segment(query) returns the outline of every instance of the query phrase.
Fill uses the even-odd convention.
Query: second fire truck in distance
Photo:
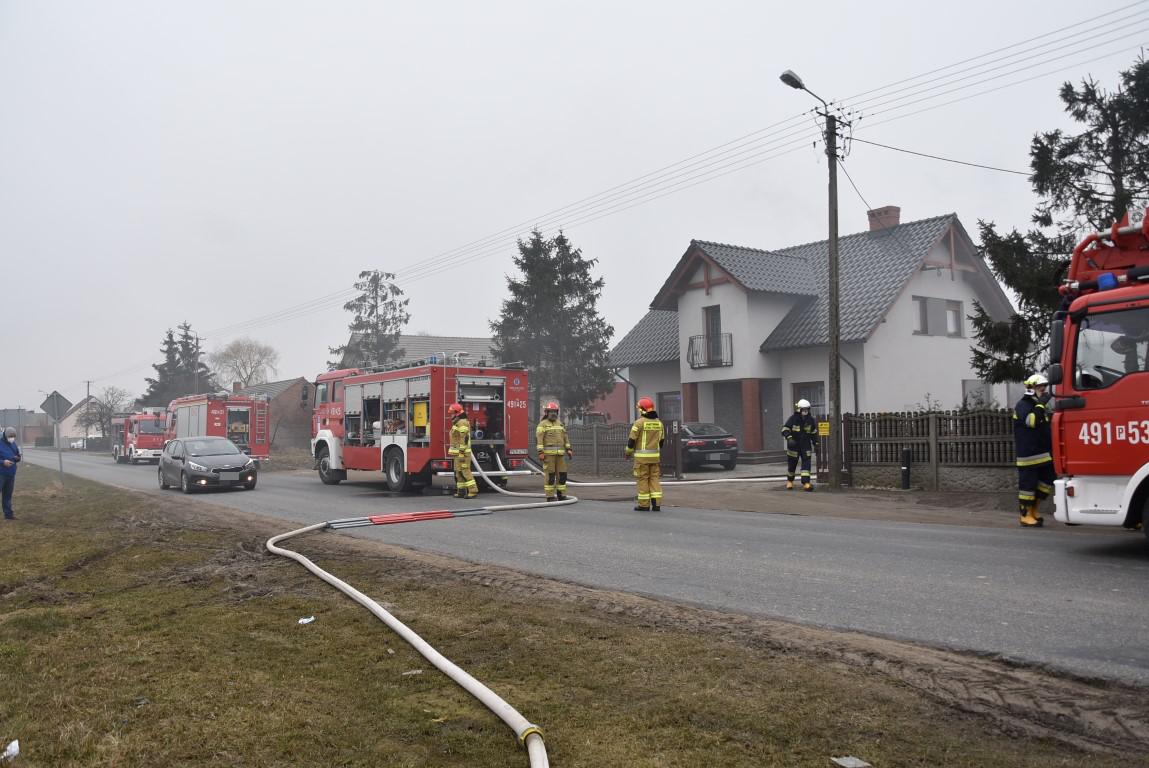
[[[169,404],[164,439],[169,440],[181,437],[216,436],[226,437],[254,459],[265,461],[269,458],[269,400],[265,397],[249,397],[222,392],[213,394],[192,395],[179,398]]]
[[[1074,250],[1066,283],[1060,289],[1066,300],[1052,322],[1049,379],[1054,386],[1053,453],[1058,478],[1054,485],[1055,517],[1059,522],[1143,528],[1149,535],[1149,215],[1132,224],[1128,215],[1108,231],[1090,235]]]
[[[336,484],[345,479],[348,470],[382,471],[391,490],[412,491],[431,485],[434,473],[453,469],[448,453],[450,425],[446,409],[453,403],[461,404],[471,425],[472,455],[500,486],[507,484],[507,471],[521,470],[532,441],[527,406],[527,372],[514,369],[419,363],[406,367],[377,370],[346,369],[329,371],[316,377],[311,443],[320,479],[326,484]]]
[[[138,464],[141,460],[145,460],[158,463],[165,440],[164,434],[166,419],[163,409],[146,409],[142,412],[120,415],[113,418],[111,439],[113,457],[117,463],[125,463]]]

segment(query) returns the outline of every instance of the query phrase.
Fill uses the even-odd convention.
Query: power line
[[[850,141],[862,143],[909,154],[932,159],[1011,174],[1026,176],[1030,173],[999,168],[975,163],[962,161],[904,149],[853,137]]]

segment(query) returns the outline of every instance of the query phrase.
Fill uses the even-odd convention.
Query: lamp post
[[[841,475],[841,412],[839,290],[838,211],[836,166],[837,162],[837,119],[825,101],[807,88],[799,76],[791,70],[786,70],[780,77],[781,81],[795,89],[804,90],[822,103],[825,111],[821,114],[826,118],[826,151],[829,174],[828,195],[828,320],[829,364],[828,368],[829,388],[829,489],[836,490],[840,489]]]

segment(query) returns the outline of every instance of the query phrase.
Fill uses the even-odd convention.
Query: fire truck
[[[269,459],[269,399],[262,396],[243,396],[223,392],[212,394],[191,395],[172,400],[168,407],[166,428],[164,435],[165,441],[181,437],[214,436],[226,437],[254,459],[265,461]]]
[[[141,412],[126,414],[117,414],[112,421],[112,454],[117,463],[125,463],[138,464],[142,459],[158,463],[163,448],[166,417],[163,409],[146,409]]]
[[[1054,389],[1053,444],[1055,467],[1060,478],[1054,482],[1055,520],[1072,525],[1091,524],[1149,530],[1149,217],[1142,212],[1126,216],[1108,231],[1088,235],[1074,251],[1066,280],[1059,290],[1065,298],[1051,325],[1049,380]]]
[[[389,488],[395,491],[417,491],[431,484],[435,472],[451,472],[454,466],[448,454],[450,425],[446,409],[454,402],[462,405],[470,422],[473,456],[498,485],[505,486],[508,474],[525,470],[524,459],[532,445],[527,404],[527,374],[522,369],[453,365],[420,361],[402,368],[331,370],[318,376],[315,383],[311,449],[321,481],[332,486],[347,478],[347,470],[383,471]]]

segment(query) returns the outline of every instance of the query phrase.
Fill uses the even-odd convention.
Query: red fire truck
[[[213,394],[192,395],[179,398],[169,404],[164,438],[168,440],[180,437],[215,436],[227,437],[252,458],[265,461],[269,458],[269,400],[265,397],[248,397],[222,392]]]
[[[450,423],[447,416],[448,405],[457,402],[464,407],[472,428],[472,454],[499,485],[506,485],[508,472],[521,470],[532,439],[527,408],[527,373],[519,369],[419,363],[390,369],[334,369],[316,377],[311,445],[319,476],[325,484],[334,485],[345,479],[348,470],[384,471],[389,488],[396,491],[419,490],[432,484],[433,473],[452,470],[452,462],[448,455]]]
[[[1065,284],[1060,289],[1066,300],[1052,322],[1049,379],[1054,389],[1053,443],[1055,466],[1060,479],[1055,482],[1055,519],[1064,523],[1106,525],[1149,530],[1149,218],[1139,211],[1134,224],[1128,215],[1108,231],[1088,235],[1074,251]]]
[[[146,460],[158,463],[165,439],[164,434],[166,417],[163,409],[146,409],[141,412],[116,415],[112,421],[112,451],[115,462],[137,464],[142,460]]]

